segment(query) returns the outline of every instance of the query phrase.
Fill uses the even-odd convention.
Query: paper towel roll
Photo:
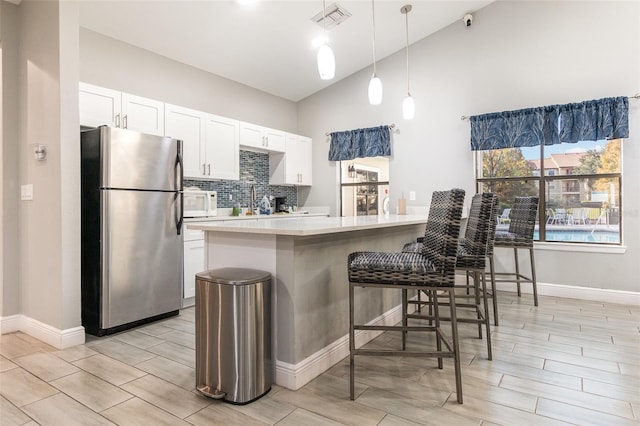
[[[398,214],[401,215],[405,215],[407,214],[407,210],[406,199],[404,198],[399,198],[398,201]]]

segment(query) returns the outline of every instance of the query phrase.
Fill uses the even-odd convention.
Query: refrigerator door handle
[[[182,193],[183,185],[183,168],[182,145],[182,140],[177,140],[177,152],[175,168],[175,190],[178,191],[178,196],[180,205],[179,209],[176,213],[176,219],[177,235],[181,234],[184,216],[183,191]]]
[[[176,206],[176,221],[177,235],[180,235],[181,233],[184,219],[183,218],[184,213],[183,194],[184,193],[180,192],[175,194],[177,195],[176,199],[179,200],[179,207]]]

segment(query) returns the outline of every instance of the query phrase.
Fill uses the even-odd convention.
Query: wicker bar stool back
[[[490,327],[490,319],[487,296],[485,269],[488,257],[493,249],[498,210],[498,197],[492,193],[480,193],[473,196],[464,237],[459,240],[457,250],[456,271],[464,272],[467,284],[455,285],[456,288],[463,288],[467,290],[465,293],[459,292],[455,294],[458,299],[465,299],[465,303],[456,302],[456,308],[470,308],[476,313],[476,318],[458,316],[458,322],[474,323],[478,325],[478,337],[482,340],[482,328],[483,324],[486,330],[488,359],[492,359]],[[429,305],[429,313],[425,314],[419,308],[416,313],[408,314],[408,318],[432,319],[431,298],[423,302],[419,296],[416,300],[408,301],[409,304],[416,304],[421,308],[424,305]],[[416,252],[422,248],[422,243],[409,243],[404,246],[403,252]],[[441,315],[440,320],[449,320]],[[472,277],[473,283],[468,279]],[[439,305],[446,305],[446,302]],[[469,290],[473,290],[472,294]]]
[[[443,368],[443,358],[454,358],[457,401],[462,404],[462,387],[457,325],[455,310],[454,288],[457,245],[465,191],[460,189],[454,189],[449,191],[437,191],[433,193],[422,250],[418,253],[355,252],[348,255],[349,297],[350,387],[350,399],[354,399],[355,355],[382,356],[391,356],[438,357],[438,367]],[[403,322],[398,326],[386,326],[355,324],[354,300],[354,287],[373,288],[393,288],[402,290]],[[449,301],[451,316],[451,341],[443,332],[440,326],[437,298],[433,298],[435,324],[408,326],[406,316],[407,291],[420,289],[428,293],[443,291],[449,294]],[[402,333],[402,349],[355,349],[355,330],[398,331]],[[415,331],[434,332],[436,339],[436,350],[406,350],[406,333]]]
[[[512,248],[514,253],[515,271],[495,273],[493,254],[489,257],[490,264],[489,265],[491,274],[493,281],[492,283],[494,304],[494,323],[498,326],[498,316],[495,287],[497,282],[509,282],[516,283],[518,296],[521,297],[521,283],[531,283],[533,292],[534,305],[538,306],[535,264],[533,246],[533,238],[535,227],[539,198],[532,196],[525,197],[516,197],[510,213],[510,222],[508,231],[496,230],[494,248]],[[529,251],[531,272],[530,276],[523,275],[520,271],[520,266],[518,256],[518,249],[525,249]]]

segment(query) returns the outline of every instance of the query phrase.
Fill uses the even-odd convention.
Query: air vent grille
[[[323,19],[324,21],[324,27],[329,30],[335,27],[343,22],[350,17],[351,17],[351,13],[336,3],[334,3],[326,7],[325,12],[321,11],[310,19],[315,22],[323,28]]]

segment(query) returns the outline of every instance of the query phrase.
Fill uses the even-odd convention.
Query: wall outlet
[[[416,192],[414,191],[410,191],[409,194],[409,200],[411,201],[415,201],[416,199]]]
[[[26,185],[21,185],[21,200],[33,200],[33,184],[24,184]]]

